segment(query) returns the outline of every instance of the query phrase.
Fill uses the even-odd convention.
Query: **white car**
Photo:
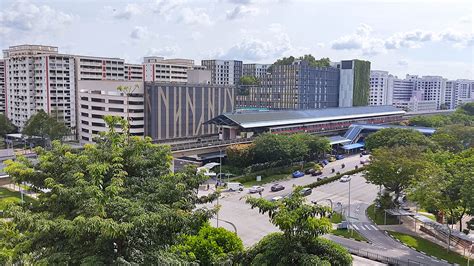
[[[340,179],[340,182],[347,182],[351,180],[351,176],[347,175],[343,175]]]
[[[364,165],[369,164],[370,163],[370,159],[368,158],[364,158],[360,160],[360,163]]]
[[[251,193],[256,193],[263,192],[264,188],[261,186],[252,186],[249,191]]]
[[[270,200],[274,202],[274,201],[278,201],[284,198],[281,196],[275,196],[277,197],[274,197]]]

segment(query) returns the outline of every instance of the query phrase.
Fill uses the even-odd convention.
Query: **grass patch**
[[[334,235],[346,238],[351,238],[356,240],[359,241],[367,242],[367,240],[355,230],[341,229],[331,230],[331,234]]]
[[[448,253],[445,247],[440,246],[425,239],[418,237],[413,236],[391,231],[387,232],[393,236],[393,237],[399,240],[409,246],[414,248],[419,251],[422,251],[429,255],[436,257],[439,259],[443,259],[451,263],[456,263],[460,265],[467,265],[467,258],[462,256],[459,254],[451,251]]]
[[[385,225],[384,221],[385,215],[383,210],[376,208],[374,211],[374,204],[373,204],[368,207],[367,211],[367,215],[378,225]],[[387,214],[386,219],[386,225],[394,225],[399,224],[399,220],[394,216]]]
[[[14,203],[20,203],[21,201],[21,196],[19,192],[9,190],[5,188],[0,187],[0,210],[5,210],[7,205],[13,202]],[[28,203],[33,201],[35,200],[29,197],[24,194],[24,201]]]
[[[337,212],[334,212],[331,216],[330,220],[332,224],[333,223],[341,223],[343,219],[343,218],[341,214]]]

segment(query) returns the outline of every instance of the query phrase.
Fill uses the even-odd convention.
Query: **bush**
[[[306,186],[305,187],[313,188],[329,183],[333,182],[339,179],[344,175],[351,175],[357,173],[358,173],[364,170],[364,167],[360,167],[360,168],[348,171],[342,174],[338,172],[337,173],[336,175],[332,177],[328,177],[324,179],[317,181]]]

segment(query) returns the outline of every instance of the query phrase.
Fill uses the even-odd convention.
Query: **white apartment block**
[[[131,64],[125,63],[124,66],[124,80],[135,81],[143,81],[144,79],[144,66],[140,64]]]
[[[211,71],[211,80],[212,84],[223,85],[238,85],[243,74],[243,66],[242,61],[232,60],[202,60],[201,65],[206,67],[207,69]]]
[[[414,81],[405,79],[400,79],[396,77],[393,80],[393,94],[392,98],[393,102],[398,101],[408,101],[412,97],[414,89]]]
[[[75,70],[74,57],[70,55],[58,54],[58,47],[37,45],[20,45],[18,46],[13,46],[3,51],[5,63],[6,109],[7,117],[21,130],[29,118],[41,109],[59,119],[74,131],[76,127],[75,98]]]
[[[400,108],[408,112],[428,111],[432,111],[437,110],[437,102],[433,100],[429,101],[416,99],[416,97],[414,97],[408,101],[402,100],[394,102],[393,101],[393,106]]]
[[[457,79],[459,80],[447,81],[446,83],[445,104],[448,108],[453,109],[465,103],[474,102],[474,80]]]
[[[268,72],[268,68],[272,65],[270,64],[258,64],[252,63],[254,64],[243,64],[243,76],[253,76],[260,79],[261,78]]]
[[[192,69],[200,69],[203,67],[194,65],[194,60],[186,59],[165,59],[162,57],[157,57],[154,56],[150,57],[145,57],[143,62],[144,70],[144,81],[149,81],[179,83],[187,83],[187,70]]]
[[[105,115],[119,116],[130,121],[130,134],[134,136],[144,136],[144,95],[143,82],[139,81],[118,81],[106,80],[100,81],[84,80],[78,82],[79,91],[78,92],[78,134],[80,143],[88,143],[93,142],[95,137],[99,135],[99,132],[109,131],[103,119]],[[117,91],[118,86],[124,86],[132,88],[130,94]]]
[[[375,70],[370,72],[370,88],[369,101],[369,105],[392,105],[393,101],[393,87],[394,89],[393,83],[394,77],[386,71],[379,71]]]
[[[124,67],[125,64],[123,59],[117,58],[94,57],[90,56],[75,56],[76,67],[77,71],[76,80],[125,80]]]
[[[5,113],[5,106],[6,102],[5,93],[5,60],[1,59],[0,60],[0,113]]]
[[[422,93],[422,100],[429,101],[436,101],[437,109],[440,109],[441,105],[445,103],[446,79],[440,76],[429,76],[417,77],[409,76],[411,80],[415,81],[415,91],[418,91]]]

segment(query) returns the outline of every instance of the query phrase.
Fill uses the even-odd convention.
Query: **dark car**
[[[322,160],[321,163],[324,167],[325,165],[329,164],[329,161],[327,160]]]
[[[310,188],[303,188],[300,192],[300,193],[302,196],[306,196],[311,195],[312,191],[312,189]]]
[[[317,176],[317,181],[319,181],[324,179],[327,177],[320,176],[318,178]]]
[[[303,177],[304,175],[304,173],[300,171],[295,171],[294,173],[293,171],[292,177],[295,178]]]
[[[310,174],[314,173],[316,171],[312,168],[307,169],[305,170],[305,174],[309,175]]]
[[[316,171],[314,171],[310,174],[313,176],[317,176],[322,175],[322,171],[320,170]]]
[[[279,184],[275,184],[271,186],[271,191],[274,192],[284,190],[285,188],[283,185]]]
[[[336,155],[335,158],[336,156],[336,160],[340,160],[345,158],[345,156],[343,155]]]

